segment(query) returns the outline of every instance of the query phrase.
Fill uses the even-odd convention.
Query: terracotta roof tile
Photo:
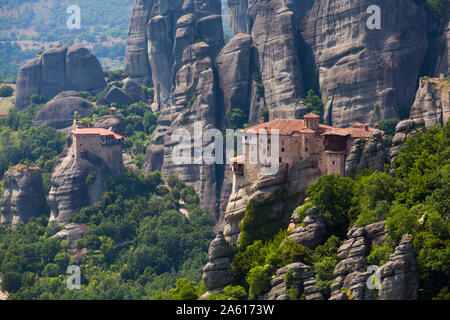
[[[116,133],[111,130],[109,130],[102,128],[77,128],[76,130],[72,131],[75,135],[93,135],[108,136],[113,135],[116,140],[124,139],[122,138],[124,137]]]

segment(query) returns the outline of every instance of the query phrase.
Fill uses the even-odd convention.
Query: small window
[[[282,148],[281,151],[284,152],[285,152],[285,148]]]
[[[279,158],[279,163],[282,163],[282,158]]]
[[[307,146],[305,149],[306,153],[308,150]]]
[[[335,165],[335,161],[332,161],[332,164]]]

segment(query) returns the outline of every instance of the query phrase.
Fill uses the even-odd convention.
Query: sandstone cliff
[[[234,277],[229,258],[231,251],[229,246],[222,233],[219,233],[213,241],[211,242],[208,253],[208,263],[204,266],[202,279],[208,292],[203,295],[201,299],[207,298],[212,293],[215,291],[221,291],[227,286],[232,284],[234,280]]]
[[[2,215],[0,223],[10,225],[14,228],[21,223],[26,223],[31,218],[42,214],[46,206],[46,202],[42,182],[42,175],[39,168],[31,168],[20,165],[18,165],[5,172],[3,180],[5,189],[1,200],[1,209]]]
[[[416,97],[411,109],[410,119],[423,119],[426,127],[438,124],[444,125],[450,116],[450,80],[432,78],[434,79],[421,79],[419,89],[417,90]]]
[[[313,78],[317,73],[318,79],[317,84],[321,87],[323,100],[333,99],[333,103],[328,105],[326,123],[342,127],[350,125],[355,122],[371,122],[376,116],[380,119],[398,118],[400,111],[408,110],[413,103],[419,71],[427,50],[427,17],[423,9],[410,0],[391,1],[387,0],[379,1],[378,5],[381,9],[381,30],[368,30],[367,21],[371,15],[367,10],[374,3],[369,0],[348,1],[344,0],[317,0],[301,25],[301,32],[305,43],[302,49],[305,64],[315,66],[315,70],[310,70],[306,73]]]
[[[354,179],[359,172],[364,169],[372,168],[379,171],[383,171],[385,163],[387,162],[387,156],[382,133],[378,130],[373,130],[369,139],[356,139],[354,145],[352,148],[349,155],[346,160],[345,169],[346,176],[350,177]]]
[[[48,200],[51,210],[49,222],[55,221],[61,225],[66,225],[70,216],[79,212],[81,208],[92,205],[99,201],[106,190],[106,178],[112,174],[100,158],[96,158],[90,154],[88,159],[75,158],[71,145],[71,137],[68,137],[69,144],[59,157],[52,171],[51,182],[52,186],[48,196]],[[86,183],[89,173],[95,177],[94,182],[90,184]]]
[[[41,55],[29,61],[20,68],[17,79],[16,96],[16,106],[19,110],[25,108],[30,102],[30,98],[33,94],[51,99],[62,91],[100,91],[104,88],[106,84],[101,66],[96,57],[87,49],[80,46],[74,46],[69,48],[65,47],[53,48],[46,51]]]

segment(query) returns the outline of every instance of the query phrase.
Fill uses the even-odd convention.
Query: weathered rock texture
[[[261,9],[256,17],[252,31],[252,36],[257,53],[258,59],[258,63],[265,94],[265,102],[270,111],[270,119],[285,118],[297,118],[307,113],[306,107],[299,101],[302,97],[303,91],[302,69],[299,57],[299,40],[296,22],[297,19],[295,13],[288,8],[283,0],[272,0],[265,7]]]
[[[322,216],[318,207],[314,207],[307,210],[307,215],[303,221],[303,223],[294,229],[291,233],[288,238],[296,240],[300,244],[305,246],[311,249],[315,249],[319,245],[325,240],[326,233],[324,221]]]
[[[105,96],[105,100],[108,104],[115,103],[118,105],[129,105],[133,103],[133,101],[131,97],[123,90],[117,87],[113,86],[108,90],[108,91]]]
[[[70,223],[66,225],[65,225],[63,229],[51,237],[51,238],[56,239],[61,241],[64,240],[68,241],[71,248],[74,248],[76,244],[76,241],[84,236],[85,231],[88,225],[75,223]]]
[[[51,99],[60,92],[72,90],[77,91],[99,91],[104,88],[106,84],[101,66],[96,57],[87,49],[77,45],[69,48],[65,47],[52,48],[46,51],[41,55],[29,61],[20,68],[17,79],[16,96],[16,106],[19,110],[25,108],[30,102],[30,97],[34,94]]]
[[[121,135],[124,135],[127,123],[125,119],[120,115],[105,115],[107,116],[100,117],[93,120],[93,126],[96,128],[112,129],[112,131]]]
[[[291,298],[285,293],[289,289],[293,289],[297,291],[298,297],[305,294],[305,300],[323,300],[323,296],[317,289],[313,271],[311,267],[299,262],[297,262],[281,268],[276,271],[276,277],[270,281],[271,289],[263,298],[263,300],[290,300]],[[286,275],[288,272],[292,273],[293,279],[290,283],[286,281]]]
[[[94,105],[88,101],[78,96],[78,93],[74,91],[64,91],[57,95],[41,109],[36,114],[33,119],[32,123],[36,126],[44,125],[53,127],[57,129],[63,129],[73,125],[74,113],[77,112],[81,118],[87,118],[92,116]]]
[[[163,110],[159,118],[159,125],[153,134],[151,143],[147,150],[147,154],[145,166],[145,172],[160,170],[163,176],[176,175],[183,181],[193,186],[201,196],[200,201],[201,206],[209,211],[212,216],[216,218],[217,209],[216,192],[216,169],[215,164],[207,164],[196,157],[185,163],[178,163],[172,153],[174,146],[180,142],[179,138],[173,141],[172,133],[178,129],[190,134],[186,142],[188,150],[192,150],[194,139],[202,137],[207,130],[217,128],[217,112],[218,106],[216,94],[217,90],[212,61],[209,55],[210,47],[204,41],[187,47],[183,55],[183,65],[177,73],[176,84],[172,97],[173,102]],[[203,151],[213,142],[204,140],[201,144]],[[196,125],[200,128],[194,131]]]
[[[373,300],[374,296],[371,290],[366,285],[367,279],[371,276],[371,272],[362,272],[361,269],[366,269],[367,265],[366,257],[369,253],[372,245],[377,245],[381,244],[385,236],[385,222],[381,221],[362,228],[354,228],[347,233],[348,240],[338,249],[338,257],[340,260],[336,266],[334,272],[335,279],[331,287],[331,296],[330,300],[344,300],[348,299],[361,300]],[[345,292],[346,289],[350,291]]]
[[[450,116],[450,81],[443,79],[429,79],[427,80],[421,79],[419,88],[416,94],[416,98],[411,108],[411,112],[410,119],[424,119],[426,128],[427,127],[437,124],[444,125]]]
[[[392,142],[392,146],[390,150],[390,162],[391,172],[393,172],[393,165],[395,160],[398,156],[401,148],[408,137],[414,136],[418,131],[424,132],[425,128],[425,121],[422,119],[418,119],[414,120],[405,120],[398,123],[396,127],[396,132]]]
[[[381,284],[379,292],[379,300],[417,300],[419,287],[419,270],[411,235],[404,235],[401,240],[400,244],[395,249],[394,254],[390,256],[389,261],[382,266],[380,272]]]
[[[106,190],[106,179],[111,173],[102,159],[96,157],[90,153],[87,159],[75,158],[71,144],[71,136],[68,139],[68,146],[59,157],[53,169],[52,173],[51,182],[52,186],[48,198],[48,202],[51,209],[51,214],[49,222],[55,221],[61,225],[66,225],[70,216],[79,212],[82,207],[90,206],[99,201]],[[92,184],[87,184],[87,178],[89,174],[94,175],[95,180]]]
[[[447,12],[442,24],[442,31],[438,46],[438,58],[436,66],[435,75],[438,76],[442,74],[449,76],[450,74],[450,6],[447,7]]]
[[[133,9],[129,27],[126,52],[125,57],[125,70],[128,76],[139,84],[150,86],[152,83],[151,70],[148,58],[148,41],[146,28],[153,4],[158,1],[151,0],[136,0]]]
[[[31,218],[37,216],[42,213],[46,206],[46,202],[42,182],[42,175],[39,168],[32,168],[19,165],[12,168],[5,173],[3,180],[5,189],[1,200],[1,212],[3,213],[0,223],[10,225],[14,228],[21,223],[25,223]]]
[[[221,289],[233,283],[234,277],[229,258],[231,251],[229,246],[222,233],[219,233],[213,241],[211,242],[208,253],[209,254],[208,263],[204,266],[202,279],[203,279],[206,289],[210,292],[223,290]]]
[[[368,30],[367,21],[371,15],[367,10],[374,2],[369,0],[348,1],[344,0],[317,0],[301,25],[301,32],[305,43],[302,48],[305,64],[315,66],[315,70],[308,70],[307,75],[311,77],[318,73],[317,85],[321,86],[323,100],[332,99],[333,103],[328,105],[326,122],[335,126],[348,126],[355,122],[369,122],[376,118],[381,119],[398,118],[399,110],[408,110],[413,102],[419,73],[428,45],[426,33],[427,27],[427,18],[425,12],[412,1],[408,0],[391,1],[387,0],[378,1],[377,5],[381,8],[381,30]]]
[[[237,181],[235,188],[232,192],[226,210],[224,220],[224,235],[231,245],[238,245],[241,231],[239,225],[245,216],[245,212],[248,202],[252,199],[258,200],[270,195],[275,192],[279,191],[286,197],[296,197],[299,201],[310,184],[316,182],[321,175],[316,162],[308,159],[299,162],[287,170],[282,167],[275,176],[262,176],[255,181]],[[281,219],[290,218],[283,216],[283,208],[287,203],[280,199],[279,203],[274,203],[272,215],[277,216]]]
[[[387,162],[387,156],[382,132],[378,130],[374,130],[369,139],[357,139],[354,144],[346,161],[345,168],[345,175],[354,178],[362,169],[372,168],[379,171],[383,171],[385,163]]]

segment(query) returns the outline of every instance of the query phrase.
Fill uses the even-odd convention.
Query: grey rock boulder
[[[133,101],[128,94],[121,89],[115,86],[112,86],[108,91],[105,96],[105,101],[110,104],[115,103],[120,106],[121,105],[129,105],[133,103]]]
[[[314,207],[307,210],[307,214],[302,224],[294,229],[291,233],[288,238],[295,240],[300,244],[305,246],[311,249],[314,249],[324,241],[326,235],[325,224],[322,216],[318,207]]]
[[[17,165],[6,172],[3,179],[4,187],[4,192],[1,201],[1,211],[3,214],[0,223],[4,225],[9,225],[15,228],[19,224],[28,222],[30,218],[35,217],[43,213],[46,206],[46,201],[44,193],[41,170],[38,168],[34,168]]]
[[[60,93],[56,96],[41,109],[37,112],[32,121],[33,125],[38,126],[44,125],[53,127],[57,129],[63,129],[69,127],[73,124],[74,114],[76,111],[81,118],[87,118],[92,116],[94,105],[90,102],[82,98],[74,91],[65,91]]]

